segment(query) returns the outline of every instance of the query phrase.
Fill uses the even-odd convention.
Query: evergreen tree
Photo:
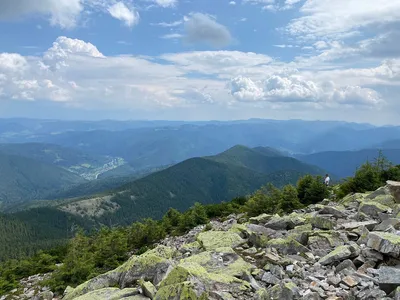
[[[302,206],[298,198],[298,193],[296,188],[292,185],[287,185],[283,187],[282,192],[282,198],[279,206],[281,211],[288,213],[292,212],[293,210],[301,208]]]

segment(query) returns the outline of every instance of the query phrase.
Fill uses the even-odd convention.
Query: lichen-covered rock
[[[329,253],[331,249],[336,247],[341,246],[348,242],[348,239],[346,235],[344,235],[337,231],[310,231],[309,234],[307,246],[311,251],[321,256],[324,256]]]
[[[185,299],[190,300],[208,300],[209,298],[208,292],[201,290],[198,285],[189,281],[185,281],[180,283],[167,285],[160,288],[155,296],[154,300],[181,300]]]
[[[39,296],[39,300],[52,300],[54,295],[53,292],[49,291],[44,291],[40,293]]]
[[[226,231],[228,232],[222,231],[205,231],[207,232],[202,232],[198,234],[197,240],[202,246],[206,250],[214,250],[218,248],[225,247],[229,247],[234,248],[245,243],[246,241],[240,237],[239,233],[234,232]]]
[[[311,219],[311,223],[313,226],[313,227],[325,230],[331,230],[335,227],[336,223],[331,220],[325,217],[317,216],[315,216],[315,217]]]
[[[400,236],[394,234],[383,232],[370,232],[368,236],[368,239],[367,246],[372,248],[382,253],[390,255],[396,258],[400,258]]]
[[[299,290],[297,286],[292,282],[287,282],[289,283],[285,283],[277,284],[272,287],[268,289],[264,289],[260,290],[257,294],[256,299],[263,300],[283,300],[283,299],[287,300],[298,299],[299,297]]]
[[[346,245],[340,246],[335,249],[325,256],[320,259],[319,262],[322,265],[327,265],[332,263],[335,262],[341,261],[348,258],[358,256],[360,252],[358,245],[352,244],[354,245]]]
[[[222,289],[238,292],[242,290],[246,290],[251,288],[249,283],[236,277],[218,272],[207,272],[207,269],[200,265],[199,263],[185,261],[187,262],[182,262],[172,270],[160,284],[160,288],[156,295],[155,299],[187,299],[185,298],[162,298],[162,295],[168,292],[175,291],[180,285],[190,283],[192,294],[195,293],[197,297],[206,297],[215,286],[218,286]]]
[[[181,260],[180,263],[196,263],[205,268],[207,272],[215,273],[216,274],[227,275],[237,277],[241,277],[245,273],[250,273],[255,267],[241,258],[233,249],[228,247],[218,248],[214,251],[207,251]]]
[[[111,300],[117,300],[123,298],[123,299],[140,300],[145,300],[150,298],[140,295],[138,290],[134,288],[121,289],[117,288],[102,288],[104,289],[100,289],[93,291],[92,291],[84,295],[74,298],[74,300],[106,300],[104,299]]]
[[[307,220],[300,215],[296,213],[292,213],[292,214],[286,216],[278,217],[280,216],[275,216],[270,219],[265,225],[265,227],[270,228],[276,230],[288,230],[293,229],[297,226],[302,225],[304,225],[306,221]]]
[[[345,211],[344,213],[345,207],[343,206],[335,206],[337,207],[329,206],[325,206],[319,210],[318,214],[323,214],[332,215],[336,218],[343,218],[346,216]]]
[[[354,222],[344,223],[339,226],[342,229],[351,230],[356,229],[362,226],[364,226],[368,229],[371,230],[378,224],[379,224],[378,222],[373,220],[369,220],[369,221],[358,222]]]
[[[151,282],[145,281],[141,280],[143,281],[140,281],[140,285],[142,289],[144,296],[145,296],[151,299],[155,299],[154,298],[157,292],[157,290],[153,284]]]
[[[256,217],[251,217],[249,220],[250,223],[255,224],[264,224],[268,222],[273,216],[274,215],[268,214],[263,214]]]
[[[391,210],[391,208],[385,205],[379,203],[372,200],[368,200],[370,201],[365,201],[360,204],[359,208],[359,212],[361,212],[375,219],[379,219],[379,213],[387,212]]]
[[[311,251],[297,241],[290,237],[287,238],[282,238],[269,240],[267,243],[267,246],[274,248],[280,253],[285,255],[290,254],[305,253]]]
[[[183,253],[189,252],[192,253],[197,253],[201,252],[202,248],[201,244],[197,241],[194,242],[186,244],[184,244],[180,247],[179,251]]]
[[[63,300],[71,300],[78,296],[97,290],[104,288],[118,286],[122,288],[126,287],[141,279],[157,283],[163,279],[171,265],[170,259],[174,256],[174,252],[171,248],[163,246],[158,246],[158,247],[139,256],[133,256],[125,263],[116,269],[100,275],[88,281],[65,293]]]
[[[400,182],[392,181],[387,181],[387,187],[392,195],[393,195],[396,202],[396,203],[400,203]]]
[[[389,218],[383,221],[379,224],[374,227],[374,231],[384,231],[388,230],[390,226],[393,226],[393,228],[398,229],[400,229],[400,219],[396,218]]]

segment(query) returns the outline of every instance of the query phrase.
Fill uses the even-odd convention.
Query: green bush
[[[251,216],[256,216],[265,213],[273,214],[279,212],[279,205],[281,201],[282,197],[282,192],[277,188],[271,184],[267,184],[267,185],[256,191],[245,204],[244,211],[248,213],[250,217]]]
[[[400,166],[393,166],[383,155],[380,150],[378,154],[373,163],[367,162],[360,166],[356,171],[354,176],[343,181],[340,186],[339,190],[337,194],[340,199],[350,193],[362,193],[375,190],[381,186],[385,185],[387,180],[391,180],[400,181]]]
[[[298,198],[301,204],[306,205],[314,204],[319,202],[326,198],[330,196],[329,188],[325,185],[323,180],[321,176],[315,176],[307,175],[298,180],[297,184]]]
[[[294,210],[301,208],[303,206],[300,202],[298,196],[298,192],[296,188],[292,185],[287,185],[283,187],[282,192],[282,196],[279,207],[281,211],[285,213],[289,213],[293,211]]]

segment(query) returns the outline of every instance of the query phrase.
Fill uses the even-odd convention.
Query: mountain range
[[[306,155],[297,155],[296,158],[310,164],[316,165],[332,173],[338,179],[352,176],[357,168],[367,161],[373,162],[375,158],[377,158],[379,153],[379,149],[363,149],[365,150],[353,151],[329,151]],[[400,147],[397,149],[387,149],[381,150],[383,155],[394,164],[400,164]]]
[[[0,239],[1,245],[17,245],[19,240],[31,241],[20,245],[21,253],[31,253],[28,244],[34,244],[32,250],[62,243],[70,236],[74,224],[89,230],[101,225],[114,226],[149,217],[158,219],[171,207],[184,211],[197,202],[208,204],[228,201],[235,197],[250,194],[264,184],[271,183],[279,187],[289,183],[294,184],[304,174],[323,175],[328,172],[334,181],[352,175],[359,165],[378,156],[378,149],[383,149],[383,154],[396,165],[400,163],[400,127],[378,127],[367,124],[292,120],[288,121],[266,120],[252,120],[225,122],[214,121],[204,122],[134,121],[102,121],[94,122],[18,119],[0,119],[0,210],[7,213],[0,216],[4,234]],[[12,253],[12,248],[3,246],[0,252]]]
[[[16,243],[17,239],[33,241],[38,248],[61,243],[71,231],[72,224],[76,224],[84,228],[102,225],[112,226],[132,223],[133,221],[151,217],[156,219],[161,217],[171,207],[184,211],[197,202],[205,204],[217,203],[230,200],[235,197],[249,194],[267,183],[272,183],[277,186],[282,186],[289,183],[295,184],[302,175],[309,174],[321,174],[325,172],[317,167],[286,156],[273,149],[260,147],[252,149],[244,146],[235,146],[215,156],[199,157],[191,158],[182,162],[138,179],[133,178],[124,185],[98,195],[68,199],[33,201],[20,205],[18,212],[0,216],[6,231],[0,239],[0,243]],[[14,227],[21,228],[10,237],[10,228]],[[21,251],[27,253],[26,247],[29,243],[23,243]],[[51,166],[58,171],[69,172],[57,167]],[[6,247],[5,252],[10,253],[10,248]],[[29,169],[33,170],[38,166],[30,166]],[[54,170],[48,170],[49,174],[54,174]],[[30,159],[19,157],[21,161]],[[49,239],[45,233],[49,229]],[[40,227],[41,233],[37,233]],[[77,175],[70,173],[73,177]]]

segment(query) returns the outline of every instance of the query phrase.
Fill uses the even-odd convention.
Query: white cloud
[[[150,24],[154,26],[169,27],[176,27],[182,24],[183,24],[183,20],[177,20],[179,21],[169,22],[171,23],[165,22],[156,23],[152,23]]]
[[[199,110],[206,116],[206,107],[219,110],[222,115],[227,108],[247,112],[253,107],[280,110],[282,115],[291,110],[311,115],[314,108],[344,109],[358,107],[378,109],[388,102],[395,108],[397,95],[381,92],[393,86],[400,88],[400,59],[387,60],[368,68],[328,68],[322,69],[312,68],[314,63],[321,64],[311,60],[302,68],[294,69],[299,63],[283,63],[263,54],[234,51],[198,51],[166,54],[156,57],[141,57],[129,55],[109,56],[102,53],[95,45],[81,40],[59,37],[42,56],[23,56],[19,54],[0,53],[0,105],[6,101],[51,101],[88,110],[120,111],[124,112],[142,110],[155,112],[170,108],[176,111],[182,109],[195,115]]]
[[[183,37],[183,35],[178,33],[170,33],[172,34],[168,34],[161,36],[161,38],[166,39],[179,39]]]
[[[280,44],[276,45],[272,45],[275,47],[282,48],[296,48],[300,47],[298,45],[284,44]]]
[[[37,14],[41,15],[48,16],[51,25],[56,25],[65,28],[70,28],[75,26],[80,15],[84,8],[81,0],[34,0],[36,1],[28,0],[2,0],[0,3],[0,20],[9,20],[17,18],[18,19],[25,16]]]
[[[313,0],[307,0],[301,8],[300,12],[302,16],[291,21],[287,28],[288,32],[293,35],[300,36],[307,39],[331,38],[346,37],[353,36],[366,27],[377,26],[397,22],[400,18],[400,1],[382,0],[378,2],[374,0],[321,0],[317,1]]]
[[[214,18],[208,15],[200,13],[192,13],[184,23],[185,35],[185,40],[190,43],[205,43],[214,47],[222,47],[227,45],[232,42],[232,37],[228,29],[224,26],[216,22]]]
[[[64,29],[70,29],[84,22],[93,12],[110,14],[111,16],[120,20],[130,27],[136,24],[139,20],[139,14],[132,6],[128,5],[132,1],[124,0],[127,2],[118,2],[115,0],[37,0],[33,1],[29,0],[2,0],[0,3],[0,21],[5,20],[21,20],[22,18],[39,16],[47,18],[52,26],[58,26]],[[40,25],[36,26],[41,29]]]
[[[139,14],[136,10],[132,9],[130,9],[122,2],[117,2],[108,8],[108,10],[111,16],[119,20],[124,22],[124,23],[127,27],[131,27],[139,23]]]
[[[263,10],[268,10],[274,12],[284,10],[292,9],[295,5],[304,0],[243,0],[243,3],[247,3],[255,5],[261,5]]]
[[[230,0],[229,5],[236,5],[236,2],[235,1],[231,1]]]
[[[393,58],[400,57],[400,42],[399,44],[400,36],[400,29],[385,32],[373,38],[366,40],[360,42],[360,53],[364,55],[379,58]]]
[[[272,58],[266,55],[249,52],[231,51],[195,51],[193,52],[189,52],[165,54],[161,56],[162,59],[176,64],[188,72],[197,72],[205,74],[217,74],[221,77],[228,78],[237,72],[242,73],[246,73],[246,70],[259,67],[270,64],[273,61]]]
[[[337,86],[332,82],[315,82],[304,78],[298,75],[284,76],[272,75],[262,80],[255,82],[249,78],[240,76],[232,79],[230,83],[230,87],[232,96],[239,101],[247,101],[252,102],[257,101],[280,102],[299,102],[303,103],[312,102],[326,106],[331,106],[344,104],[349,105],[356,105],[375,106],[383,103],[381,96],[375,91],[371,89],[358,86]]]
[[[165,8],[169,7],[173,7],[179,2],[176,0],[154,0],[155,3],[160,6]]]

